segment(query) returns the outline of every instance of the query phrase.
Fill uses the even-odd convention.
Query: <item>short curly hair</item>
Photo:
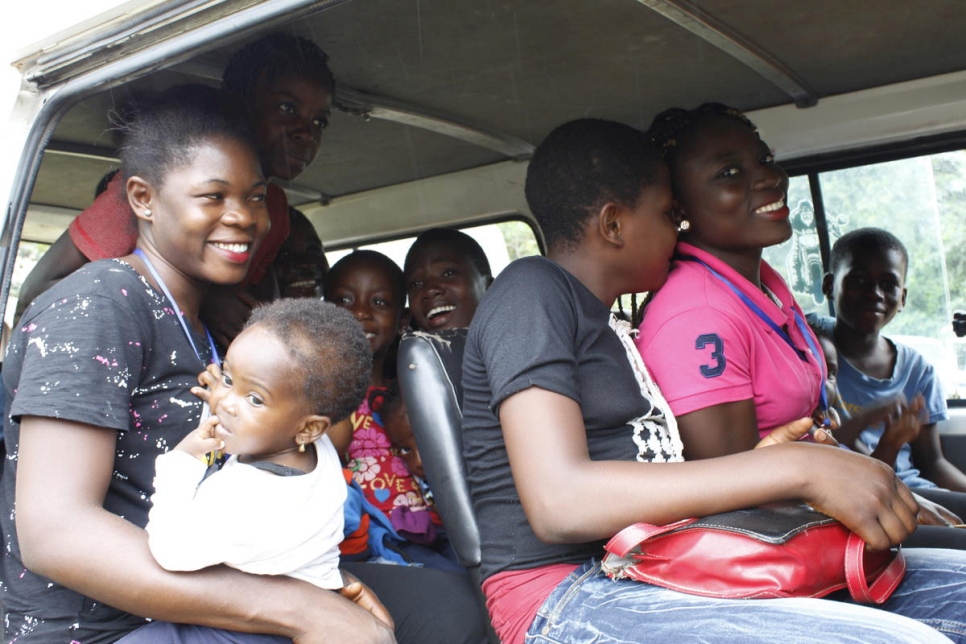
[[[557,126],[535,150],[528,168],[525,187],[526,201],[541,227],[549,248],[571,249],[579,243],[587,221],[594,211],[609,200],[628,206],[635,206],[645,186],[656,181],[661,160],[657,150],[643,132],[627,125],[602,119],[580,119]]]
[[[223,87],[229,92],[250,100],[259,79],[264,75],[269,82],[282,78],[296,77],[310,79],[318,82],[334,95],[335,89],[335,79],[328,65],[329,58],[321,48],[308,39],[282,32],[273,32],[239,49],[229,61],[223,73]]]
[[[312,298],[284,298],[255,308],[244,329],[260,325],[281,340],[295,366],[291,376],[302,383],[302,394],[314,413],[329,417],[334,424],[345,419],[360,405],[368,388],[372,366],[372,357],[369,344],[359,324],[349,312],[334,305]]]
[[[908,269],[909,257],[907,248],[899,238],[887,230],[874,227],[865,227],[848,232],[834,242],[831,250],[829,266],[833,275],[841,263],[847,259],[853,257],[858,250],[896,251],[901,255],[906,270]]]
[[[325,277],[323,289],[326,298],[331,297],[331,291],[336,282],[345,270],[349,269],[358,262],[370,262],[384,267],[389,278],[393,293],[400,307],[405,306],[406,296],[406,289],[404,277],[402,270],[391,258],[377,251],[365,249],[359,249],[345,256],[335,263],[329,270]]]
[[[407,253],[404,264],[404,272],[409,272],[411,263],[416,255],[431,244],[438,243],[457,250],[468,258],[482,277],[492,278],[492,271],[486,253],[477,241],[469,235],[461,231],[450,228],[432,228],[421,233],[414,241]]]

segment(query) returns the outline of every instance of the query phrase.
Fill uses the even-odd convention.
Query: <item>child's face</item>
[[[295,448],[297,431],[312,414],[301,387],[293,376],[294,366],[285,344],[271,332],[257,324],[241,332],[229,347],[222,369],[222,379],[212,388],[209,401],[212,412],[220,419],[215,434],[225,442],[224,452],[260,461]]]
[[[475,265],[460,249],[438,242],[432,242],[420,248],[408,258],[405,276],[411,313],[416,327],[423,330],[435,330],[468,327],[487,286],[487,280],[478,270]]]
[[[792,233],[788,207],[785,202],[788,185],[788,175],[775,163],[771,151],[752,128],[735,118],[722,117],[709,120],[685,138],[672,167],[676,193],[683,213],[692,225],[684,240],[709,251],[740,252],[756,250],[786,241]]]
[[[901,253],[890,249],[857,249],[839,263],[831,277],[830,287],[836,313],[837,323],[842,323],[862,334],[876,334],[890,322],[905,304],[906,292],[904,281],[906,266]]]
[[[312,79],[296,76],[283,76],[270,81],[265,74],[255,84],[252,97],[257,139],[266,173],[270,176],[286,180],[292,180],[299,176],[318,154],[321,144],[322,132],[327,125],[331,110],[332,97],[326,87]]]
[[[366,259],[361,259],[341,265],[327,288],[326,299],[334,304],[350,311],[362,327],[374,356],[384,355],[391,345],[399,332],[403,305],[395,292],[393,281],[386,266],[379,262]]]
[[[269,219],[265,202],[266,186],[255,152],[246,143],[220,136],[207,139],[195,149],[188,162],[168,169],[160,186],[151,186],[144,207],[151,212],[140,214],[149,227],[142,225],[142,242],[161,257],[165,263],[189,278],[204,282],[232,285],[244,278],[257,244],[268,231]],[[128,191],[136,190],[136,179],[128,182]]]
[[[414,436],[412,432],[407,410],[405,404],[398,404],[393,407],[390,412],[383,417],[383,426],[394,451],[402,458],[411,474],[421,479],[425,480],[425,474]]]
[[[661,162],[658,170],[656,180],[643,189],[630,215],[626,220],[622,233],[632,264],[619,270],[631,280],[621,292],[634,292],[655,291],[663,285],[667,278],[671,259],[677,240],[677,226],[672,217],[672,198],[668,168]]]

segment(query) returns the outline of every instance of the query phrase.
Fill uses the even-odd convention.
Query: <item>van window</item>
[[[821,277],[824,272],[816,212],[820,207],[827,226],[829,247],[846,232],[863,227],[874,226],[889,230],[905,243],[910,257],[906,283],[908,293],[906,306],[886,328],[885,334],[918,350],[937,368],[948,398],[966,396],[966,341],[956,338],[951,323],[954,311],[966,309],[966,232],[961,223],[966,215],[966,151],[960,150],[882,162],[793,177],[787,194],[794,232],[789,242],[766,250],[763,257],[785,276],[803,310],[829,315],[832,309],[821,291]],[[815,194],[820,195],[821,203],[815,203]]]

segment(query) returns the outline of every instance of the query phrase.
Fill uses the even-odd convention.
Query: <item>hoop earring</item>
[[[678,223],[677,232],[685,232],[691,229],[691,225],[688,219],[683,219]]]
[[[299,445],[298,449],[299,453],[303,453],[306,451],[304,442],[299,441],[298,445]]]

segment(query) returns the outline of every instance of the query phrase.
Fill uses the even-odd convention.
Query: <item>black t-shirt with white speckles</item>
[[[3,582],[1,599],[7,614],[5,637],[23,644],[79,641],[88,644],[112,642],[145,623],[144,619],[95,601],[23,568],[13,512],[21,416],[39,416],[79,422],[118,432],[114,468],[104,507],[140,527],[146,525],[156,456],[169,450],[198,425],[202,404],[190,391],[205,363],[194,352],[170,303],[127,264],[114,259],[90,263],[40,296],[24,314],[10,340],[3,367],[3,383],[8,403],[5,418],[7,458],[0,487],[0,525],[5,543],[0,573]],[[207,339],[194,335],[195,344],[208,360]]]

